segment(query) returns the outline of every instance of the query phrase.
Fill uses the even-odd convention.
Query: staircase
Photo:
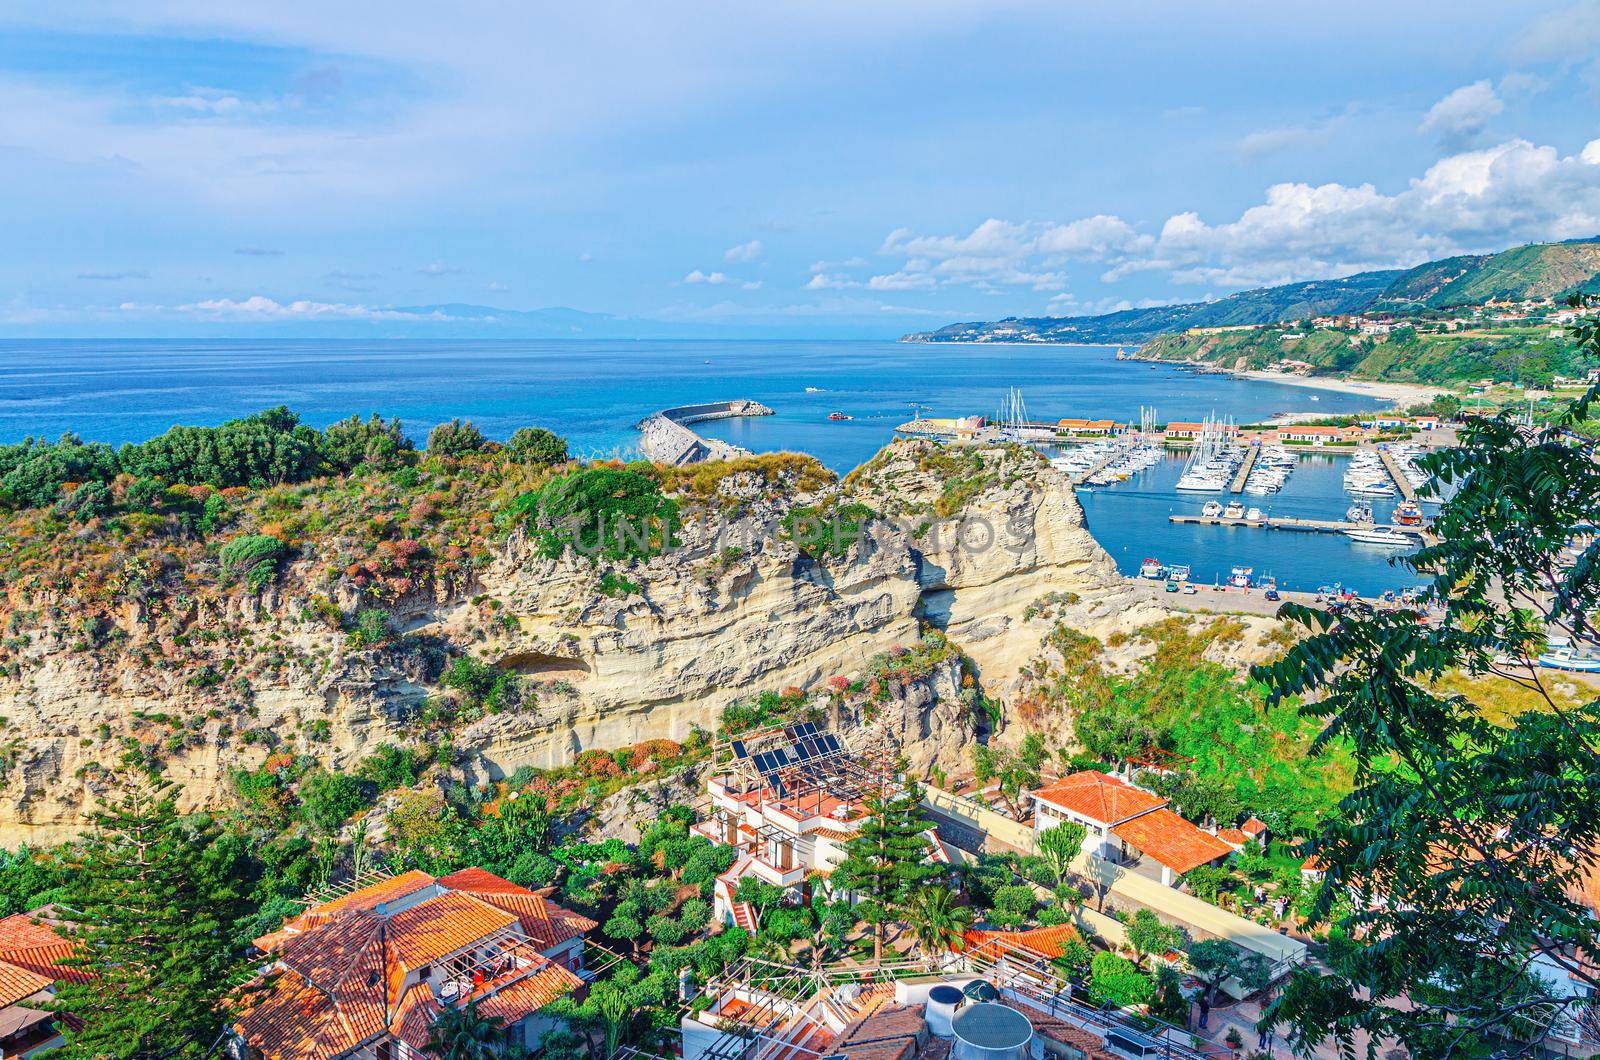
[[[735,926],[742,928],[752,935],[758,934],[759,929],[758,920],[754,909],[749,903],[734,901],[731,906]]]

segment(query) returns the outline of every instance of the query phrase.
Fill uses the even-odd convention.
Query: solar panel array
[[[790,744],[750,756],[752,763],[765,782],[781,795],[784,787],[778,777],[778,771],[787,767],[803,765],[814,760],[840,754],[843,748],[835,734],[820,731],[814,723],[807,722],[787,727],[784,732]],[[741,742],[735,742],[734,749],[735,756],[744,759],[748,754]]]

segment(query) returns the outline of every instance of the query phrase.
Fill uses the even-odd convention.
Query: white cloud
[[[463,271],[460,267],[449,265],[442,261],[437,260],[421,267],[416,270],[419,274],[431,277],[459,274]]]
[[[282,256],[283,251],[278,249],[266,248],[254,246],[241,246],[234,249],[233,254],[247,256],[270,257]]]
[[[694,269],[683,278],[682,283],[689,284],[722,285],[729,282],[727,275],[719,271],[705,272],[699,269]]]
[[[1504,110],[1504,104],[1488,80],[1481,80],[1456,89],[1434,104],[1426,114],[1418,130],[1427,135],[1434,136],[1447,145],[1461,145],[1469,142],[1485,129],[1488,123]]]
[[[487,284],[487,290],[491,292],[500,293],[506,292],[510,290],[509,286],[498,281],[492,281]]]
[[[747,263],[755,261],[762,255],[763,245],[761,241],[757,239],[728,248],[724,254],[724,261],[730,263]]]
[[[965,235],[925,235],[898,228],[885,239],[880,252],[903,259],[899,267],[863,281],[873,290],[923,290],[960,284],[987,291],[1011,285],[1061,291],[1069,262],[1101,265],[1101,280],[1112,283],[1139,272],[1165,272],[1173,282],[1229,289],[1349,274],[1367,269],[1404,267],[1451,254],[1498,249],[1528,241],[1555,240],[1600,234],[1600,139],[1571,156],[1521,139],[1447,156],[1391,194],[1371,185],[1280,183],[1267,188],[1263,201],[1230,220],[1212,224],[1191,210],[1172,214],[1152,235],[1115,216],[1096,215],[1064,223],[988,220]],[[844,270],[814,269],[809,289],[847,288],[864,282]]]
[[[741,284],[742,290],[752,291],[761,289],[763,282],[759,280],[755,281],[746,281]]]
[[[258,294],[245,299],[209,299],[174,307],[177,313],[232,319],[259,320],[326,319],[400,320],[448,320],[452,318],[442,312],[420,313],[361,305],[300,300],[284,303]],[[143,311],[158,310],[165,307],[147,306],[125,303],[122,309]]]

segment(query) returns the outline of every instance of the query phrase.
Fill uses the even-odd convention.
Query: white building
[[[1084,853],[1117,864],[1139,864],[1147,860],[1164,885],[1173,886],[1189,869],[1223,860],[1236,849],[1214,834],[1201,829],[1168,808],[1168,800],[1106,773],[1095,771],[1075,772],[1033,793],[1035,830],[1040,833],[1069,820],[1085,827]]]

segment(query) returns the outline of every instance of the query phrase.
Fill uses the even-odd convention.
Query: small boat
[[[1246,588],[1250,586],[1254,568],[1234,566],[1231,571],[1228,581],[1228,585],[1239,588]]]
[[[1220,516],[1223,510],[1223,506],[1218,501],[1212,500],[1207,502],[1202,509],[1202,516],[1209,518],[1214,518]]]
[[[1408,526],[1420,526],[1422,522],[1422,511],[1418,505],[1409,501],[1403,501],[1397,506],[1394,516],[1394,522],[1399,525]]]
[[[830,412],[827,418],[831,421],[848,421],[854,418],[840,411]]]
[[[1146,558],[1142,563],[1140,569],[1140,577],[1155,580],[1163,578],[1166,573],[1166,568],[1155,558]]]
[[[1258,507],[1250,507],[1244,517],[1249,521],[1259,521],[1263,519],[1263,514]]]
[[[804,393],[819,393],[824,392],[823,389],[812,386],[806,386]]]
[[[1538,656],[1536,661],[1540,667],[1578,672],[1600,673],[1600,658],[1581,654],[1570,643],[1554,647]]]
[[[1372,523],[1374,518],[1371,506],[1361,502],[1357,502],[1349,507],[1345,514],[1346,521],[1356,523]]]
[[[1394,497],[1396,491],[1392,485],[1379,481],[1365,481],[1347,487],[1347,491],[1360,496]]]
[[[1390,526],[1375,526],[1370,528],[1347,529],[1342,532],[1356,542],[1379,545],[1390,547],[1413,547],[1416,543],[1412,537]]]
[[[1169,568],[1168,575],[1169,580],[1173,582],[1186,582],[1190,578],[1191,570],[1190,566],[1186,565],[1174,565]]]
[[[1224,517],[1230,519],[1238,519],[1243,517],[1245,513],[1243,505],[1237,502],[1230,502],[1226,507],[1224,511]]]

